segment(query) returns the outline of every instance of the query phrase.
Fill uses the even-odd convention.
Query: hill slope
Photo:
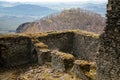
[[[33,21],[40,18],[44,16],[46,16],[55,12],[56,12],[56,11],[47,7],[43,7],[35,5],[29,4],[17,4],[17,3],[13,5],[12,3],[2,2],[0,2],[0,33],[9,33],[10,30],[15,31],[17,27],[21,24],[26,22]]]
[[[66,10],[62,11],[60,14],[52,15],[48,17],[43,18],[38,21],[33,22],[29,23],[25,23],[20,25],[17,29],[16,32],[19,33],[29,33],[33,32],[31,33],[42,32],[48,31],[59,30],[63,30],[78,29],[89,31],[97,33],[101,33],[102,32],[105,25],[105,18],[101,16],[100,15],[89,11],[83,10],[79,8],[78,9],[74,9]]]
[[[32,17],[24,17],[10,16],[0,16],[0,33],[6,33],[15,32],[18,25],[19,25],[25,22],[32,21],[36,20],[36,18]]]

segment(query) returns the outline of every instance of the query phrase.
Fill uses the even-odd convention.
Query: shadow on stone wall
[[[98,35],[94,35],[93,33],[90,33],[82,31],[66,31],[64,32],[59,32],[45,33],[48,35],[42,36],[38,34],[37,35],[37,36],[33,34],[32,36],[28,35],[24,36],[17,34],[17,36],[15,36],[11,34],[12,37],[8,36],[0,36],[0,44],[1,44],[5,45],[5,50],[1,50],[0,57],[0,62],[1,66],[7,66],[5,67],[21,65],[33,62],[38,62],[42,60],[43,60],[42,64],[43,62],[44,64],[44,59],[42,59],[47,57],[52,58],[49,56],[46,56],[49,55],[50,53],[51,51],[56,50],[63,52],[72,54],[73,55],[78,59],[83,59],[93,61],[95,60],[97,50],[98,46]],[[48,53],[45,57],[43,53]],[[2,45],[1,46],[0,48],[2,49]],[[45,52],[46,51],[48,52]]]

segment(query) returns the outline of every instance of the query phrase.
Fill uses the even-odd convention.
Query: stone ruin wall
[[[83,34],[74,32],[69,32],[65,33],[57,34],[52,34],[45,36],[37,38],[40,39],[38,40],[48,45],[48,48],[52,50],[56,50],[72,54],[77,58],[80,59],[92,61],[95,61],[97,52],[98,50],[98,37],[99,39],[98,35],[93,36],[88,33],[86,35],[83,31]]]
[[[6,67],[20,65],[28,63],[32,61],[32,56],[31,58],[32,54],[31,55],[32,51],[32,47],[33,48],[30,38],[25,37],[21,36],[17,36],[19,37],[12,37],[0,38],[0,64],[1,68],[2,66]]]
[[[98,56],[97,65],[97,80],[120,80],[120,0],[108,0],[107,11],[107,22],[106,22],[107,24],[105,30],[105,31],[100,37],[100,47]]]
[[[107,24],[105,30],[105,31],[100,37],[100,47],[98,56],[97,61],[97,80],[120,80],[120,0],[108,0],[107,11]],[[32,58],[32,53],[36,53],[37,52],[33,52],[34,47],[30,39],[25,37],[23,38],[0,38],[0,67],[4,60],[7,63],[4,65],[8,66],[12,66],[24,64],[31,62]],[[94,41],[94,39],[88,40],[91,39],[87,37],[82,35],[72,34],[72,35],[75,35],[68,38],[68,37],[62,35],[61,37],[63,37],[66,39],[65,42],[66,44],[66,40],[70,39],[70,42],[72,42],[72,44],[68,46],[66,46],[73,50],[69,51],[72,53],[73,52],[80,56],[88,56],[86,52],[86,47],[87,47],[86,41],[91,44],[91,43],[94,45],[92,49],[94,49],[95,49],[95,51],[93,50],[93,53],[97,52],[96,51],[97,44],[95,48]],[[43,40],[50,48],[54,49],[56,48],[49,43],[47,42],[51,42],[56,45],[57,49],[62,50],[68,51],[64,49],[62,49],[60,48],[65,46],[64,45],[62,46],[61,44],[64,44],[64,38],[62,41],[62,38],[57,38],[59,40],[54,40],[55,38],[51,38],[49,41],[47,37],[45,42],[45,40]],[[87,49],[89,50],[87,52],[90,52],[90,49],[92,46],[91,47]],[[95,45],[96,43],[96,38],[95,40]],[[68,40],[67,43],[69,43]],[[59,46],[60,43],[61,46]],[[81,53],[78,53],[79,52]]]
[[[75,35],[74,33],[73,42],[73,51],[74,55],[78,57],[80,59],[84,60],[95,61],[96,59],[96,55],[98,51],[98,45],[99,47],[98,41],[99,43],[99,37],[98,36],[94,36],[94,37],[90,35],[87,35],[85,36],[78,33],[76,33]]]
[[[81,59],[92,60],[92,61],[94,60],[94,56],[92,55],[95,55],[97,50],[96,50],[98,46],[97,41],[98,43],[98,38],[95,38],[88,34],[84,35],[83,33],[79,34],[72,32],[67,31],[69,32],[57,33],[52,33],[45,36],[37,36],[36,40],[37,41],[33,40],[38,43],[36,43],[32,42],[32,39],[28,37],[19,36],[19,34],[16,38],[15,36],[11,37],[6,37],[0,38],[0,63],[1,67],[3,65],[8,67],[10,66],[14,66],[26,64],[32,62],[37,62],[37,60],[41,63],[44,63],[40,61],[42,60],[41,59],[36,59],[42,56],[38,54],[40,53],[38,52],[42,53],[40,52],[47,53],[49,52],[43,51],[46,49],[41,50],[42,47],[43,48],[47,46],[50,51],[55,50],[61,51],[66,53],[70,53],[77,57]],[[35,44],[39,47],[38,48],[37,51],[35,48],[36,48],[34,44]],[[40,43],[44,43],[46,45],[44,45]],[[37,52],[38,49],[39,50],[41,51]],[[43,46],[38,46],[41,45]],[[4,59],[4,64],[3,62]],[[92,51],[91,49],[92,47]]]
[[[46,35],[48,36],[38,37],[38,40],[46,44],[47,46],[48,44],[48,48],[51,50],[55,50],[62,51],[67,53],[71,53],[72,52],[73,44],[73,39],[74,33],[70,32],[65,33],[67,32],[63,33],[50,34]]]

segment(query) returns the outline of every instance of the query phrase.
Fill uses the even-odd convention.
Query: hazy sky
[[[0,0],[0,1],[4,1],[15,2],[78,2],[76,1],[81,2],[107,2],[107,0]]]

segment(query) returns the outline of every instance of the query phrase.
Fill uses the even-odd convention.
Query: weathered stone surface
[[[1,64],[0,65],[8,67],[9,66],[15,66],[24,64],[28,63],[32,61],[31,58],[32,60],[32,51],[31,51],[33,47],[31,43],[31,40],[27,37],[20,36],[18,37],[12,37],[0,38],[0,59],[1,57],[0,62]]]
[[[73,65],[74,60],[75,60],[74,56],[70,54],[57,51],[53,51],[51,55],[52,55],[52,66],[55,70],[63,72],[72,67]]]
[[[53,33],[46,35],[48,36],[43,36],[38,38],[40,41],[48,45],[48,47],[52,50],[58,50],[64,52],[68,52],[69,54],[72,50],[73,46],[73,38],[72,40],[74,33],[70,32],[66,32],[68,33],[64,32],[62,33],[57,33],[53,34],[55,33],[51,34]]]
[[[46,62],[50,62],[51,60],[51,51],[48,49],[36,49],[38,57],[38,64],[41,65],[42,65]]]
[[[2,56],[2,50],[3,52],[6,48],[6,46],[1,44],[0,45],[0,67],[4,67],[5,63],[5,61],[3,57]]]
[[[108,3],[107,8],[108,6],[107,13],[107,24],[105,30],[105,31],[100,37],[100,46],[97,62],[97,80],[120,80],[120,27],[119,23],[120,19],[120,0],[108,0]]]
[[[51,60],[51,51],[49,50],[47,45],[41,42],[37,39],[34,39],[33,37],[32,41],[34,45],[34,48],[37,54],[36,59],[37,57],[37,61],[39,65],[42,65],[46,62],[50,62]]]
[[[95,35],[92,33],[91,33],[84,31],[78,30],[75,30],[71,31],[65,31],[44,33],[32,34],[7,34],[0,34],[0,66],[7,64],[6,66],[13,66],[25,64],[31,62],[35,62],[42,61],[43,60],[43,62],[41,62],[41,64],[44,63],[44,62],[43,57],[40,61],[38,58],[38,54],[40,58],[41,57],[45,56],[40,54],[42,54],[42,53],[41,49],[50,49],[51,51],[54,50],[58,50],[62,52],[69,53],[70,53],[76,57],[81,59],[85,59],[89,60],[93,59],[94,61],[94,56],[92,55],[96,54],[96,49],[98,45],[97,44],[96,40],[98,39],[98,35],[93,36]],[[44,52],[43,50],[43,53],[49,53],[49,51],[47,52],[48,51]],[[85,40],[87,41],[84,41]],[[89,44],[86,44],[87,43]]]
[[[91,35],[89,34],[85,36],[80,33],[76,33],[73,38],[74,39],[73,46],[73,54],[80,59],[88,60],[91,61],[95,61],[97,52],[98,52],[98,43],[99,39],[98,41],[99,37],[96,35]]]
[[[90,63],[86,61],[82,60],[76,60],[74,63],[73,70],[77,75],[80,79],[85,80],[91,80],[86,74],[85,76],[86,72],[89,72],[90,70]]]
[[[79,31],[74,31],[58,33],[51,33],[45,36],[39,37],[38,36],[38,40],[46,44],[47,46],[48,44],[49,49],[53,50],[57,50],[68,53],[72,53],[75,56],[80,59],[84,59],[92,61],[96,59],[96,54],[98,50],[98,43],[99,35],[92,33],[84,31],[81,31],[77,30]]]

